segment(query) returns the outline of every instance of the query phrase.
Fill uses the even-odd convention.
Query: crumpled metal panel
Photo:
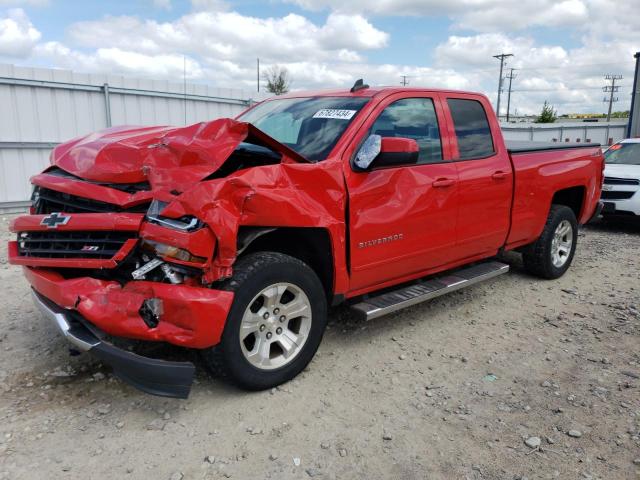
[[[83,317],[108,334],[127,338],[154,341],[163,341],[186,347],[197,348],[205,348],[219,343],[234,296],[233,292],[183,285],[176,285],[144,281],[130,282],[123,286],[114,281],[108,281],[85,277],[65,279],[57,272],[24,267],[25,275],[35,290],[61,307],[78,311]],[[144,301],[151,298],[162,300],[162,313],[157,327],[149,328],[138,313]]]
[[[207,259],[202,278],[181,286],[147,281],[131,281],[125,284],[86,277],[66,279],[53,270],[25,268],[26,276],[35,289],[61,306],[74,309],[100,328],[112,335],[168,342],[179,345],[201,348],[218,343],[233,299],[233,293],[200,286],[231,276],[237,253],[237,237],[240,226],[291,227],[320,227],[329,231],[334,261],[334,293],[345,293],[348,288],[345,245],[345,218],[346,193],[341,163],[337,160],[317,163],[312,163],[251,125],[228,119],[223,119],[182,128],[115,128],[78,139],[56,148],[52,155],[52,164],[80,178],[67,178],[45,173],[34,177],[34,183],[66,193],[110,202],[121,207],[155,199],[168,203],[160,214],[173,219],[192,214],[206,223],[206,228],[193,232],[182,232],[143,221],[143,215],[117,214],[73,214],[69,224],[60,226],[60,230],[96,227],[96,218],[105,218],[105,225],[118,229],[112,219],[135,219],[141,223],[135,226],[141,238],[178,246]],[[281,161],[236,171],[225,177],[204,180],[221,167],[243,140],[265,146],[281,154]],[[157,297],[163,301],[163,319],[156,328],[148,328],[138,312],[144,300]],[[148,181],[151,187],[149,192],[125,193],[96,183],[133,183]],[[14,232],[20,226],[39,228],[40,217],[28,216],[14,222]],[[74,267],[83,268],[82,258],[74,261]],[[15,254],[9,260],[18,264]],[[47,267],[66,266],[48,263]]]
[[[229,157],[240,143],[252,135],[258,137],[260,141],[294,161],[305,161],[302,157],[249,124],[229,119],[219,119],[178,128],[166,127],[114,127],[79,138],[58,146],[51,153],[51,163],[66,171],[83,179],[98,182],[133,183],[149,180],[153,188],[167,188],[180,190],[204,178],[218,169]]]
[[[344,249],[339,247],[346,244],[344,225],[345,193],[341,170],[330,163],[312,164],[280,164],[257,167],[238,172],[226,178],[199,183],[192,189],[177,197],[163,210],[162,214],[176,219],[184,215],[195,215],[211,226],[218,240],[217,252],[206,278],[211,281],[230,276],[237,252],[237,234],[240,226],[319,227],[328,229],[333,246],[333,253],[336,272],[334,291],[339,292],[346,291],[346,263]]]
[[[204,280],[208,282],[230,276],[237,252],[237,234],[240,226],[263,226],[320,227],[328,229],[332,241],[336,275],[333,290],[341,293],[347,289],[347,274],[345,252],[341,245],[345,245],[344,221],[346,197],[342,169],[336,162],[309,163],[305,158],[250,124],[228,119],[221,119],[180,128],[142,128],[120,127],[89,135],[60,146],[52,154],[51,163],[78,177],[95,182],[131,183],[149,181],[153,191],[128,194],[86,182],[60,178],[45,174],[34,177],[34,181],[40,185],[97,199],[104,196],[109,189],[108,201],[121,206],[134,204],[151,197],[169,203],[161,215],[174,218],[192,214],[205,222],[215,235],[217,247],[216,254],[205,270]],[[265,165],[237,171],[224,178],[202,181],[220,168],[243,140],[261,144],[281,154],[281,164]]]

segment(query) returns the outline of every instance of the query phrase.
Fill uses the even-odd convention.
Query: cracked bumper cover
[[[24,273],[34,290],[63,309],[76,311],[86,320],[109,335],[140,340],[164,342],[184,347],[203,349],[219,343],[233,298],[233,292],[183,285],[177,285],[148,281],[132,281],[122,286],[117,282],[85,277],[66,279],[56,271],[24,267]],[[162,311],[157,326],[152,328],[148,326],[140,315],[140,310],[145,301],[151,299],[162,300]]]
[[[120,379],[145,392],[156,395],[179,398],[188,398],[195,370],[194,364],[187,362],[172,362],[144,357],[116,347],[100,338],[100,332],[85,323],[81,319],[60,307],[32,289],[34,302],[45,316],[52,322],[75,349],[84,352],[88,352],[113,368],[114,374]]]

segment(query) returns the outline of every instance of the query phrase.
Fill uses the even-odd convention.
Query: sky
[[[502,53],[514,54],[507,59],[505,74],[515,68],[510,113],[537,114],[546,100],[561,113],[606,112],[602,88],[607,74],[622,75],[614,110],[629,110],[634,67],[633,54],[640,49],[640,0],[218,0],[119,0],[104,2],[68,0],[0,0],[0,63],[59,68],[86,73],[108,73],[182,81],[185,62],[187,81],[223,87],[240,87],[253,92],[256,88],[256,57],[264,68],[275,65],[288,68],[294,90],[350,87],[358,77],[371,85],[399,85],[404,74],[410,86],[449,88],[484,92],[495,102],[499,75],[499,61],[492,56]],[[501,115],[507,113],[505,94]]]

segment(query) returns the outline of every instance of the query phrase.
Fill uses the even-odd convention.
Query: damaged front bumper
[[[52,321],[62,334],[70,343],[73,349],[83,352],[88,352],[106,364],[112,367],[115,375],[122,380],[145,392],[156,395],[178,398],[188,398],[196,367],[190,362],[174,362],[154,359],[141,356],[118,348],[102,339],[102,332],[77,315],[60,307],[34,290],[32,291],[34,301],[46,318]]]
[[[55,271],[24,267],[25,274],[32,287],[35,302],[40,309],[58,328],[76,351],[88,352],[112,368],[118,378],[145,392],[156,395],[179,398],[186,398],[189,394],[195,368],[191,362],[173,362],[143,357],[117,347],[104,340],[105,335],[130,339],[164,342],[191,348],[205,348],[219,343],[233,298],[233,293],[205,288],[145,281],[130,282],[122,286],[116,282],[85,277],[66,279]],[[144,318],[144,311],[151,303],[163,306],[154,310],[158,313],[157,323],[150,325]]]
[[[234,296],[232,292],[207,288],[197,276],[201,272],[207,272],[215,247],[215,238],[209,229],[202,228],[193,232],[179,232],[144,221],[143,215],[128,213],[29,215],[15,218],[10,229],[17,234],[17,240],[8,242],[9,263],[23,266],[25,276],[36,294],[36,302],[46,315],[55,322],[76,350],[88,351],[112,367],[117,376],[146,392],[165,396],[182,397],[188,395],[194,368],[192,364],[179,364],[146,358],[119,349],[103,340],[105,335],[127,339],[167,343],[187,348],[202,349],[219,344]],[[191,257],[181,259],[167,259],[145,250],[145,241],[157,245],[166,244],[178,252],[184,251],[192,252],[200,263],[194,264]],[[153,257],[160,267],[167,265],[168,272],[134,276],[147,257]],[[53,228],[46,221],[54,217],[65,219],[64,223]],[[177,274],[175,269],[182,269],[183,274]],[[194,277],[185,278],[193,271]]]
[[[109,335],[131,339],[160,342],[165,342],[182,347],[202,349],[219,343],[234,296],[232,292],[185,285],[177,285],[148,281],[131,281],[122,286],[118,282],[85,277],[65,279],[60,273],[50,270],[25,267],[24,273],[31,286],[39,293],[63,309],[75,311],[92,324]],[[150,302],[162,305],[155,323],[145,322],[143,315]]]

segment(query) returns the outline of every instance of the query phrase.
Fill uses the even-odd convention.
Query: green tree
[[[286,67],[282,67],[275,65],[268,69],[263,75],[263,78],[267,84],[266,88],[268,92],[278,95],[284,94],[289,91],[291,83],[291,79],[288,71]]]
[[[549,103],[545,101],[540,115],[536,118],[535,123],[554,123],[557,118],[557,113]]]

